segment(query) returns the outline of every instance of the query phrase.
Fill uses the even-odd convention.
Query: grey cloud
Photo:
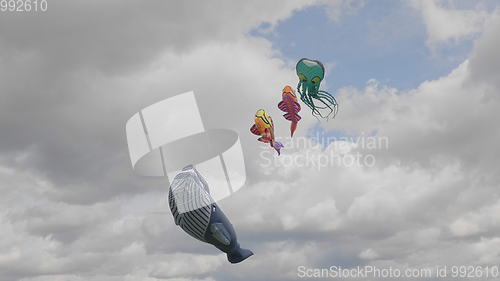
[[[168,253],[185,252],[214,254],[215,250],[196,243],[172,225],[170,214],[125,216],[122,210],[139,194],[153,194],[164,205],[165,180],[138,178],[131,173],[124,132],[125,121],[139,109],[173,94],[194,88],[197,92],[218,95],[209,85],[217,83],[218,90],[230,88],[243,95],[251,96],[252,76],[261,69],[268,69],[270,77],[273,72],[268,66],[284,74],[278,59],[268,61],[270,45],[262,40],[250,40],[241,35],[264,20],[274,22],[288,16],[293,9],[302,7],[305,3],[291,2],[263,2],[241,7],[233,2],[223,3],[223,10],[211,4],[194,8],[189,2],[155,3],[148,5],[127,3],[99,5],[95,2],[68,3],[51,1],[50,12],[44,15],[8,15],[0,17],[0,91],[2,99],[0,106],[0,128],[2,135],[0,146],[0,159],[7,172],[1,177],[3,196],[1,217],[0,270],[2,278],[9,280],[44,280],[43,275],[70,280],[79,280],[86,276],[100,280],[124,280],[112,276],[132,274],[138,278],[150,278],[151,266],[169,258]],[[202,53],[205,47],[223,56],[238,47],[238,57],[255,57],[247,71],[244,60],[236,63],[226,60],[215,73],[213,67],[219,60],[214,53]],[[187,62],[203,70],[190,76],[191,69],[182,69]],[[280,77],[262,83],[266,87],[276,84]],[[248,84],[238,87],[230,75]],[[222,73],[227,76],[224,85],[216,81]],[[212,105],[214,100],[202,98],[202,103]],[[239,77],[231,67],[242,68]],[[261,97],[257,97],[249,107],[255,107]],[[248,122],[243,117],[236,122]],[[232,95],[232,101],[240,97]]]
[[[175,2],[156,1],[147,5],[131,2],[113,2],[102,4],[96,1],[84,1],[71,4],[64,1],[51,1],[47,14],[27,15],[7,14],[0,19],[0,48],[2,52],[0,75],[2,99],[0,118],[2,137],[0,148],[3,160],[14,167],[30,169],[57,183],[61,190],[51,195],[54,199],[88,204],[98,200],[105,200],[121,193],[136,192],[144,185],[161,190],[163,182],[139,181],[130,173],[122,173],[130,170],[124,134],[124,122],[140,108],[174,94],[193,89],[217,98],[219,92],[238,98],[233,93],[250,94],[250,85],[243,92],[227,73],[233,73],[229,59],[218,66],[214,54],[206,53],[197,57],[211,62],[189,60],[190,54],[206,45],[227,44],[225,48],[214,47],[223,57],[225,51],[231,56],[232,48],[246,48],[243,34],[264,20],[274,23],[290,14],[292,10],[307,4],[296,2],[262,2],[242,6],[233,2],[207,3],[202,6],[189,1]],[[151,73],[165,67],[171,68],[162,73],[167,76],[150,78]],[[208,105],[214,100],[200,99]],[[242,41],[239,45],[231,46],[235,40]],[[244,78],[252,82],[253,74]],[[219,103],[227,106],[232,101]],[[260,44],[262,50],[270,47]],[[184,66],[188,62],[191,68]]]
[[[498,74],[500,66],[500,60],[498,53],[499,43],[496,36],[500,30],[500,11],[496,10],[496,11],[487,22],[487,24],[483,36],[476,42],[474,51],[470,59],[471,71],[471,79],[474,81],[483,81],[498,86]],[[493,96],[496,88],[492,88]]]
[[[487,60],[497,42],[493,36],[496,24],[479,39],[471,59],[447,77],[424,83],[417,89],[403,93],[371,83],[363,90],[345,89],[341,90],[342,113],[330,126],[353,132],[378,130],[379,134],[390,137],[389,150],[374,152],[378,162],[375,168],[328,167],[319,171],[313,168],[261,168],[258,156],[261,148],[248,130],[256,108],[274,102],[272,95],[282,84],[296,81],[293,70],[274,53],[268,41],[241,35],[264,19],[273,22],[286,17],[297,3],[293,3],[282,11],[278,3],[267,11],[265,2],[251,8],[239,8],[231,3],[214,18],[203,10],[214,11],[217,7],[171,8],[172,18],[163,17],[164,4],[158,2],[148,7],[127,3],[118,9],[88,1],[74,5],[55,2],[50,21],[32,17],[25,22],[41,28],[51,28],[39,38],[22,27],[21,18],[0,18],[0,49],[7,51],[1,58],[0,78],[2,98],[0,124],[2,132],[0,178],[0,230],[0,272],[5,280],[161,280],[294,280],[297,265],[321,266],[373,264],[403,266],[453,263],[498,262],[497,216],[498,202],[498,130],[492,128],[498,102],[495,98],[485,101],[489,94],[498,90],[498,84],[490,76],[495,60]],[[216,249],[194,241],[174,226],[163,197],[167,188],[161,179],[137,178],[131,173],[123,128],[125,120],[139,109],[172,94],[193,89],[197,92],[207,128],[226,127],[239,131],[249,162],[249,185],[220,204],[235,226],[242,244],[257,254],[241,265],[233,266],[221,263]],[[218,270],[189,272],[182,267],[191,259],[212,264]],[[378,255],[371,260],[361,259],[360,253],[372,248]],[[6,22],[34,37],[12,34]],[[115,15],[116,21],[104,27],[105,15]],[[20,73],[33,78],[18,84]],[[233,17],[242,20],[230,25],[226,21]],[[219,118],[221,112],[229,112],[231,118]],[[279,134],[287,134],[287,128],[279,128]],[[218,30],[213,36],[206,30]],[[117,41],[107,37],[115,33]],[[301,126],[309,126],[305,117]],[[281,10],[274,16],[272,9]],[[179,256],[183,262],[173,262]]]
[[[262,20],[274,23],[290,14],[291,10],[303,6],[297,1],[276,1],[271,3],[260,1],[241,5],[232,1],[221,1],[201,3],[194,1],[153,1],[146,4],[133,1],[112,1],[104,3],[100,1],[79,1],[71,3],[64,1],[51,1],[47,12],[36,14],[4,14],[0,20],[0,45],[4,47],[3,54],[20,55],[24,52],[30,54],[39,55],[41,60],[52,70],[64,70],[76,68],[96,67],[101,71],[120,72],[124,70],[134,71],[137,66],[143,65],[165,50],[174,50],[178,52],[186,52],[201,43],[208,41],[216,42],[232,40],[243,32],[258,26]]]

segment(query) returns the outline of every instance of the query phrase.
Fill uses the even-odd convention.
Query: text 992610
[[[48,8],[48,4],[47,0],[0,0],[0,12],[26,13],[35,12],[46,12]]]

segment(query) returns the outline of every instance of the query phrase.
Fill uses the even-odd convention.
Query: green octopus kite
[[[297,89],[300,94],[301,99],[312,111],[313,116],[318,116],[329,119],[329,116],[333,114],[332,118],[334,118],[338,110],[338,104],[335,98],[330,93],[320,90],[319,91],[320,84],[324,77],[325,73],[325,69],[323,65],[320,61],[303,58],[296,64],[296,72],[299,78]],[[319,109],[327,109],[329,112],[325,117]],[[314,104],[317,103],[321,104]]]

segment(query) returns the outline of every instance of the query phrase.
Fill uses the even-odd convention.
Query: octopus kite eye
[[[307,79],[304,74],[301,73],[298,75],[300,80],[305,82],[306,80],[307,82]]]
[[[311,80],[311,82],[317,84],[315,83],[320,83],[321,81],[321,79],[317,76],[315,77]]]

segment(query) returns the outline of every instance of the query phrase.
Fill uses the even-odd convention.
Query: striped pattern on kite
[[[175,223],[181,227],[186,232],[195,238],[205,242],[205,231],[206,233],[210,221],[211,211],[213,201],[207,189],[202,182],[194,181],[191,175],[192,171],[183,171],[175,177],[169,192],[169,204]],[[203,185],[203,189],[199,187]]]

